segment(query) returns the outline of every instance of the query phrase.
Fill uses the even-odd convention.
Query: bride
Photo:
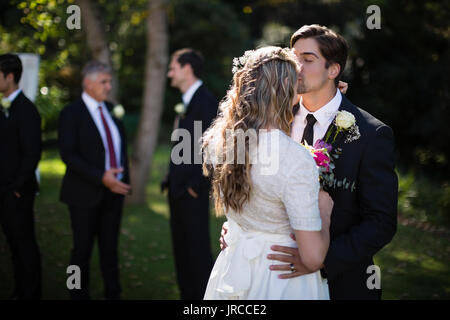
[[[265,47],[247,53],[237,61],[243,64],[234,71],[233,83],[225,98],[220,105],[220,114],[208,131],[203,135],[204,173],[211,177],[217,215],[226,215],[228,227],[225,239],[228,246],[219,255],[210,276],[204,299],[329,299],[327,280],[321,278],[320,271],[285,280],[277,278],[281,271],[269,270],[272,260],[266,259],[272,245],[297,246],[302,260],[310,270],[318,270],[325,258],[329,244],[329,226],[333,202],[327,192],[319,190],[318,172],[314,159],[306,149],[289,137],[290,125],[293,119],[292,106],[296,102],[298,66],[295,55],[288,50],[277,47]],[[295,242],[289,235],[295,233]],[[296,271],[291,264],[291,271]]]

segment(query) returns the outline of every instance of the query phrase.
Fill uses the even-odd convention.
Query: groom
[[[294,120],[291,130],[291,137],[298,142],[305,141],[311,145],[323,137],[332,122],[337,111],[347,111],[354,115],[360,132],[360,138],[350,142],[345,142],[345,136],[338,137],[332,148],[342,148],[342,153],[336,161],[334,173],[337,180],[355,181],[355,191],[342,188],[332,188],[328,191],[334,201],[330,230],[330,246],[320,274],[328,280],[331,299],[381,299],[381,289],[374,287],[369,279],[373,274],[373,256],[382,248],[391,241],[396,231],[397,219],[397,202],[398,182],[394,167],[394,140],[391,128],[353,104],[337,90],[337,84],[344,69],[347,57],[347,43],[342,37],[326,27],[315,25],[305,25],[292,35],[290,44],[298,59],[301,66],[298,83],[298,93],[302,95],[300,102],[294,109]],[[281,261],[284,264],[272,266],[272,270],[291,270],[290,264],[294,265],[294,271],[280,276],[284,278],[295,277],[318,270],[306,270],[298,254],[298,249],[279,246],[273,246],[273,250],[282,253],[269,255],[270,259]]]

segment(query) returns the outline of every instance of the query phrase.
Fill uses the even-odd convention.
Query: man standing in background
[[[87,64],[83,70],[83,92],[81,98],[63,109],[59,121],[59,143],[61,157],[67,167],[63,180],[61,192],[61,200],[69,206],[73,238],[73,246],[70,264],[78,266],[81,271],[81,289],[72,289],[70,292],[72,299],[90,299],[89,290],[89,270],[90,260],[95,238],[98,237],[100,262],[104,283],[105,298],[113,300],[120,299],[121,288],[119,281],[118,247],[120,224],[123,206],[124,196],[130,192],[127,150],[127,143],[124,127],[121,121],[111,115],[112,105],[106,100],[111,89],[111,72],[107,66],[99,62],[94,61]]]
[[[35,237],[34,218],[34,201],[38,186],[35,173],[41,154],[41,118],[35,105],[26,97],[18,86],[22,73],[22,63],[18,56],[13,54],[5,54],[0,56],[0,92],[3,96],[0,109],[0,223],[7,239],[12,255],[15,283],[15,290],[10,299],[41,299],[41,262],[39,248]]]
[[[200,79],[203,67],[203,56],[198,52],[191,49],[182,49],[175,52],[172,56],[169,67],[168,76],[171,80],[171,86],[179,89],[182,94],[184,110],[177,118],[175,122],[175,129],[183,129],[188,131],[190,135],[190,162],[177,164],[171,158],[168,175],[161,186],[162,191],[168,187],[168,194],[170,210],[170,222],[178,283],[182,300],[197,300],[203,298],[210,272],[214,263],[211,252],[209,230],[209,181],[203,175],[201,161],[194,163],[201,149],[199,141],[195,141],[194,126],[194,121],[200,121],[202,133],[206,131],[217,114],[218,102],[206,87]],[[187,156],[179,154],[183,159]]]

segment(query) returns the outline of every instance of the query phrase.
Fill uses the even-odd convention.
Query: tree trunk
[[[80,7],[82,22],[82,28],[86,34],[88,47],[91,49],[93,59],[101,62],[109,66],[112,71],[112,89],[108,98],[108,100],[114,103],[118,103],[117,95],[119,83],[116,74],[112,65],[111,54],[107,42],[104,28],[103,27],[103,22],[97,9],[91,2],[90,0],[76,0],[76,4]]]
[[[146,199],[145,189],[148,180],[154,151],[156,146],[165,90],[167,66],[168,62],[168,41],[167,14],[168,0],[149,0],[148,8],[147,27],[147,45],[145,75],[145,85],[143,97],[143,106],[141,112],[140,121],[131,159],[131,179],[133,194],[127,199],[132,203],[144,203]]]

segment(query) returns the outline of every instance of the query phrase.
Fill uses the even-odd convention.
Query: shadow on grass
[[[166,196],[159,192],[159,184],[167,170],[170,148],[166,146],[159,146],[155,154],[152,171],[147,188],[148,199],[144,205],[126,205],[123,213],[119,245],[120,251],[121,282],[123,290],[122,299],[179,299],[179,293],[176,282],[169,223],[169,213]],[[380,266],[384,299],[450,299],[450,247],[448,238],[438,236],[434,233],[421,231],[411,226],[399,225],[397,233],[392,242],[375,256],[375,263]],[[43,276],[43,299],[69,299],[66,284],[67,277],[66,270],[69,263],[72,238],[68,208],[59,199],[60,184],[65,168],[56,151],[46,151],[40,164],[42,178],[41,185],[41,192],[36,199],[36,233],[42,256]],[[2,232],[0,232],[0,299],[8,298],[13,289],[13,276],[9,250]],[[103,283],[100,272],[97,246],[95,246],[91,263],[91,295],[93,299],[103,299]],[[218,240],[224,218],[218,219],[211,215],[210,231],[213,256],[217,257],[220,250]]]
[[[180,299],[175,274],[169,223],[169,213],[166,196],[159,192],[159,184],[166,170],[169,151],[168,147],[160,147],[155,155],[151,176],[147,187],[148,199],[144,205],[125,205],[122,218],[119,247],[120,255],[120,271],[123,299]],[[62,176],[66,170],[56,151],[48,151],[43,154],[43,158],[40,163],[41,177],[41,193],[36,197],[35,212],[35,222],[36,234],[41,253],[43,274],[43,299],[68,299],[69,295],[65,285],[68,275],[66,271],[69,264],[72,244],[72,234],[69,213],[67,206],[59,201],[59,194]],[[4,235],[0,231],[0,299],[6,299],[12,292],[14,285],[10,253]],[[92,299],[103,299],[103,283],[99,266],[98,249],[96,244],[91,261],[90,286]],[[220,250],[218,240],[223,219],[217,219],[212,216],[210,225],[213,253],[215,257]]]
[[[399,224],[397,233],[392,242],[378,253],[375,258],[375,263],[380,266],[383,294],[383,299],[450,299],[450,270],[449,266],[450,256],[450,252],[449,239],[442,237],[436,237],[432,232],[424,232],[413,227],[400,225]]]

